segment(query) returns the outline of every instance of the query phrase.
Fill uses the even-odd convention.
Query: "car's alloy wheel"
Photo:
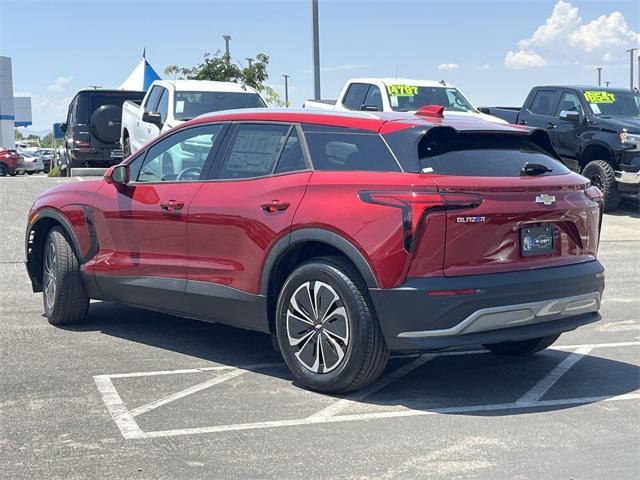
[[[388,358],[388,351],[369,296],[367,287],[355,267],[343,257],[320,257],[308,261],[297,267],[289,276],[282,287],[277,300],[275,327],[279,350],[297,382],[313,390],[335,393],[356,390],[376,380],[383,370]]]
[[[289,346],[295,351],[295,356],[304,367],[315,373],[328,373],[337,368],[345,357],[349,341],[349,322],[348,315],[342,300],[336,291],[329,285],[321,281],[307,281],[297,288],[290,299],[286,314],[286,323]]]
[[[43,292],[45,305],[47,309],[52,310],[55,304],[56,284],[56,250],[54,242],[48,242],[46,249],[43,268]]]

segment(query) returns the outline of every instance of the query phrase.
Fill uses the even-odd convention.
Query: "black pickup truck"
[[[548,133],[555,149],[565,164],[573,170],[581,173],[602,190],[605,196],[604,211],[611,211],[617,207],[622,195],[639,195],[640,187],[640,94],[632,90],[586,86],[535,86],[530,92],[521,108],[505,107],[481,107],[480,111],[506,120],[510,123],[545,129]]]

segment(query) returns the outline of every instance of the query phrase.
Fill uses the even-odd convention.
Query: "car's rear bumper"
[[[599,320],[600,299],[604,288],[604,270],[598,260],[574,265],[515,272],[457,277],[446,277],[410,279],[401,286],[393,289],[369,289],[388,347],[392,350],[424,350],[445,348],[455,346],[523,340],[572,330],[581,325]],[[452,294],[465,291],[477,292],[470,294]],[[441,294],[433,297],[433,291]],[[452,295],[441,295],[448,292]]]

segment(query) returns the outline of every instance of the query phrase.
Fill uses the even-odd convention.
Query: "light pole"
[[[320,80],[319,37],[318,14],[318,0],[312,0],[312,20],[313,42],[313,64],[314,86],[314,99],[319,101],[321,97]]]
[[[290,75],[284,74],[282,75],[284,79],[285,101],[285,107],[288,108],[289,106],[288,86],[288,80],[290,77]]]
[[[224,35],[222,36],[225,42],[225,47],[226,57],[229,58],[230,58],[230,54],[229,43],[231,39],[231,36],[229,35]]]
[[[634,52],[639,49],[635,48],[631,48],[625,51],[630,53],[630,58],[630,90],[633,90],[633,86],[634,68]]]
[[[606,81],[604,82],[606,87],[609,87],[612,82],[610,81]]]
[[[246,60],[247,60],[249,69],[252,67],[253,58],[251,58],[247,57]]]
[[[603,67],[597,67],[598,75],[598,86],[601,86],[601,74]]]

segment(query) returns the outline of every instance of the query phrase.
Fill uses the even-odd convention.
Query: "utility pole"
[[[246,59],[248,63],[248,68],[250,69],[252,66],[253,58],[249,58],[250,57],[246,58]]]
[[[640,90],[640,54],[638,57],[638,90]]]
[[[284,79],[285,101],[285,107],[288,108],[289,108],[289,104],[288,87],[288,80],[290,77],[290,75],[284,74],[283,75],[282,75]]]
[[[606,81],[604,82],[606,87],[609,87],[612,82],[610,81]]]
[[[320,80],[319,37],[318,14],[318,0],[312,0],[312,20],[313,42],[313,64],[314,86],[314,99],[319,101],[321,97]]]
[[[231,36],[229,35],[224,35],[222,36],[225,42],[225,47],[226,57],[229,58],[230,58],[230,54],[229,43],[231,39]]]
[[[631,48],[625,51],[630,53],[630,82],[629,86],[630,90],[633,90],[634,84],[633,80],[634,74],[634,52],[639,49],[635,48]]]
[[[603,67],[597,67],[598,75],[598,86],[601,86],[601,75]]]

